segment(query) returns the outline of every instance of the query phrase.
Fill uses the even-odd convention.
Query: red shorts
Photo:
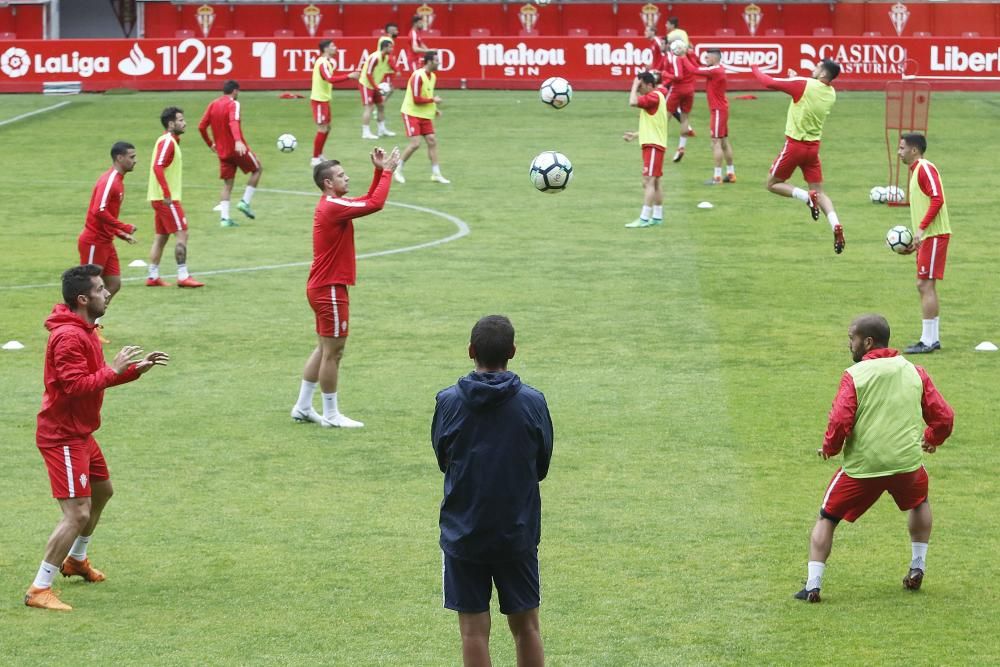
[[[102,267],[102,275],[107,276],[117,276],[121,274],[119,259],[113,242],[101,243],[92,243],[81,240],[78,240],[78,247],[81,265],[86,264],[95,264]]]
[[[923,279],[939,280],[944,278],[945,265],[950,234],[945,234],[924,239],[917,251],[917,279]]]
[[[667,97],[666,103],[668,113],[672,115],[678,108],[684,113],[690,113],[693,107],[694,95],[694,90],[681,92],[672,87]]]
[[[307,288],[307,298],[315,314],[317,334],[324,337],[343,338],[348,337],[349,305],[348,288],[344,285],[331,285],[317,288]]]
[[[844,473],[843,468],[838,469],[828,486],[821,508],[821,513],[828,518],[841,519],[852,522],[864,514],[879,498],[883,492],[888,491],[901,511],[914,509],[926,500],[928,495],[928,478],[925,468],[921,467],[912,472],[873,478],[853,478]]]
[[[783,181],[788,180],[793,174],[796,168],[800,168],[807,183],[822,183],[823,179],[819,155],[820,141],[804,142],[785,137],[786,141],[781,151],[771,166],[769,174]]]
[[[728,137],[728,109],[710,109],[710,120],[709,125],[711,138],[724,138]]]
[[[155,213],[155,233],[159,235],[166,235],[173,234],[177,232],[187,230],[188,226],[184,212],[180,201],[175,200],[168,206],[161,200],[150,201]]]
[[[661,177],[665,151],[664,147],[652,144],[646,144],[642,146],[643,164],[643,176]]]
[[[331,117],[330,106],[329,102],[326,102],[311,100],[311,104],[314,121],[317,125],[326,124],[330,122]]]
[[[235,152],[224,158],[219,158],[220,166],[220,178],[224,180],[231,179],[235,177],[237,167],[244,173],[251,173],[257,171],[260,167],[260,163],[253,151],[248,148],[246,153],[241,156],[235,153]]]
[[[53,497],[59,499],[91,496],[91,482],[109,480],[109,471],[101,450],[96,440],[91,435],[86,442],[71,445],[39,447],[40,452],[46,464],[50,480]]]
[[[366,106],[374,104],[383,104],[384,99],[381,93],[378,89],[369,89],[362,85],[359,85],[362,100],[362,104]]]
[[[435,133],[432,120],[406,115],[408,114],[401,114],[403,119],[406,135],[408,137],[431,135]]]

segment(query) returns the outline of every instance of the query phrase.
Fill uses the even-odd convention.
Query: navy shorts
[[[443,552],[442,568],[444,607],[462,613],[479,613],[488,612],[494,583],[497,589],[500,611],[506,615],[524,612],[540,606],[540,584],[537,552],[530,554],[519,560],[491,563],[472,562],[455,558]]]

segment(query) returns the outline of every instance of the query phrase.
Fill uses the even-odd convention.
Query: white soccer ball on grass
[[[284,133],[277,138],[277,147],[280,152],[288,153],[294,151],[297,146],[297,140],[291,133]]]

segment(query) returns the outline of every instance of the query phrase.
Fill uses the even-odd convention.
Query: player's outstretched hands
[[[136,370],[140,375],[143,374],[155,366],[166,366],[169,360],[169,356],[167,353],[159,351],[153,351],[136,363]]]
[[[140,346],[125,346],[117,353],[110,365],[116,374],[120,374],[126,370],[131,364],[136,362],[143,353],[143,351]]]
[[[625,131],[622,138],[626,142],[630,142],[638,138],[639,133],[634,131]]]
[[[383,168],[388,171],[392,171],[399,165],[400,159],[400,152],[398,146],[393,148],[392,152],[384,159],[384,164]]]

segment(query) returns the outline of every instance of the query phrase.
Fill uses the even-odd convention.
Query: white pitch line
[[[456,226],[457,230],[454,234],[443,238],[400,248],[371,252],[357,255],[357,259],[364,259],[403,253],[442,245],[459,239],[470,234],[470,229],[467,223],[456,216],[429,208],[410,204],[387,201],[387,205],[414,210],[443,218]],[[256,272],[310,266],[310,261],[277,264],[202,271],[197,271],[198,276]],[[0,291],[58,287],[62,283],[46,283],[27,285],[0,286]],[[315,196],[315,193],[307,192],[259,188],[257,191],[304,196]],[[122,282],[133,282],[146,279],[143,277],[122,278]],[[165,277],[171,277],[175,274],[164,274]]]
[[[1,121],[0,122],[0,126],[8,125],[23,119],[39,114],[54,110],[71,104],[71,101],[64,101],[51,106],[29,112]]]

